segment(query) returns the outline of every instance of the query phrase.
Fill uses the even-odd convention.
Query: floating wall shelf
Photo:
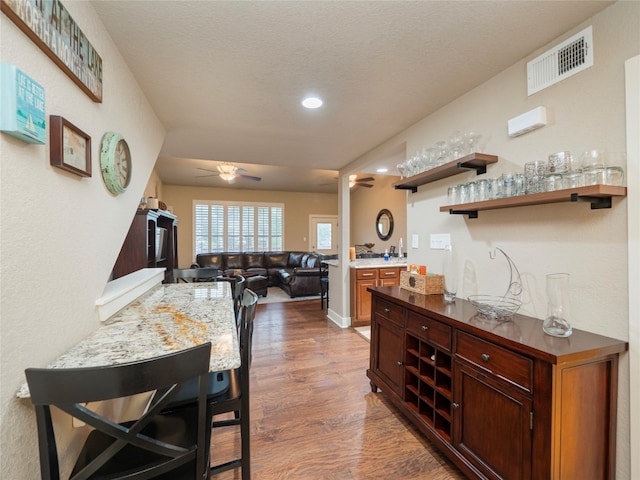
[[[471,203],[448,205],[440,207],[441,212],[466,215],[470,218],[477,218],[478,211],[485,210],[499,209],[531,205],[567,202],[589,202],[592,209],[612,208],[612,197],[617,196],[622,197],[626,196],[627,187],[606,185],[594,185],[583,187],[517,196]]]
[[[409,190],[414,194],[419,186],[471,170],[475,170],[478,175],[486,173],[486,168],[488,164],[496,163],[498,160],[498,156],[479,153],[472,153],[458,159],[428,170],[413,176],[405,178],[399,183],[394,184],[394,189],[400,189]]]

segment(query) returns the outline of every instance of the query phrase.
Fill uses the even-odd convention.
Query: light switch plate
[[[451,244],[451,238],[450,234],[430,234],[430,249],[446,249],[447,246]]]
[[[419,235],[417,234],[412,234],[411,245],[411,247],[415,249],[419,248]]]

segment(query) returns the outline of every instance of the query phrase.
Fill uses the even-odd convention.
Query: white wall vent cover
[[[527,72],[528,92],[529,96],[592,66],[593,62],[593,52],[592,27],[590,26],[577,34],[527,63]]]

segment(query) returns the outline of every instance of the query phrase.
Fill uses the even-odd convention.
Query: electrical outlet
[[[430,234],[430,249],[446,249],[447,246],[451,244],[451,238],[450,234]]]

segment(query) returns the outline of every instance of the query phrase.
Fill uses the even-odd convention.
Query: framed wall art
[[[91,177],[91,140],[90,136],[62,117],[51,115],[49,120],[50,126],[50,164],[62,169],[84,177]]]
[[[34,80],[15,66],[10,64],[0,63],[0,130],[25,142],[35,144],[46,144],[46,137],[45,89]]]

